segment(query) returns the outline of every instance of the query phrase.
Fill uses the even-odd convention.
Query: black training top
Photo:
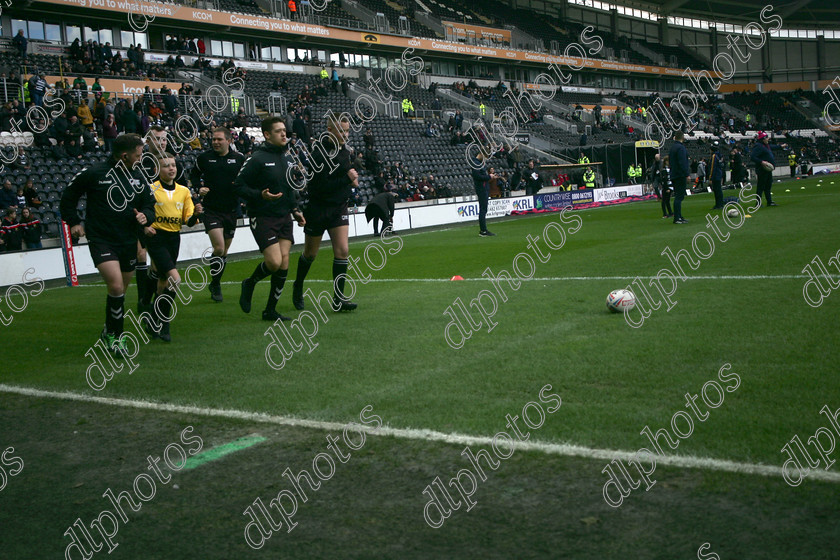
[[[288,154],[287,146],[279,147],[264,141],[245,161],[235,181],[237,195],[246,200],[248,207],[248,215],[252,217],[282,217],[290,213],[298,208],[297,192],[290,184],[287,178],[287,170],[294,166],[295,162]],[[283,193],[282,197],[276,200],[269,201],[262,198],[262,191],[267,188],[274,194]]]
[[[62,219],[71,227],[82,222],[77,210],[78,202],[82,196],[86,196],[86,209],[85,228],[86,236],[89,241],[125,244],[136,242],[141,230],[135,216],[135,208],[146,215],[148,225],[153,224],[155,217],[154,200],[151,196],[150,186],[142,181],[140,174],[135,170],[129,172],[125,166],[117,166],[114,160],[110,158],[104,162],[98,163],[84,169],[75,176],[63,193],[60,202],[60,211]]]
[[[203,186],[209,188],[209,191],[202,200],[203,209],[221,212],[235,212],[238,202],[235,181],[246,159],[243,154],[230,150],[226,156],[219,156],[212,149],[199,155],[190,175],[192,185],[197,193],[203,178]]]
[[[323,143],[323,149],[312,150],[313,168],[322,167],[308,183],[308,189],[310,204],[320,206],[339,206],[345,203],[352,194],[352,182],[348,175],[348,171],[352,168],[349,152],[345,146],[341,147],[335,157],[331,159],[332,164],[337,166],[331,173],[325,154],[335,151],[335,144],[327,137]]]

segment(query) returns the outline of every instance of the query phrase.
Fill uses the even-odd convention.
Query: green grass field
[[[803,299],[804,268],[818,255],[824,264],[840,250],[837,221],[840,177],[776,183],[777,207],[757,209],[738,229],[719,226],[729,237],[676,287],[673,309],[658,308],[636,329],[604,307],[606,295],[640,277],[645,284],[664,267],[673,268],[662,250],[692,250],[692,238],[706,227],[712,195],[689,196],[683,206],[689,225],[673,226],[652,201],[581,211],[576,233],[554,212],[491,222],[496,238],[478,238],[476,224],[397,234],[403,246],[378,270],[367,284],[357,283],[357,312],[328,315],[313,339],[314,349],[294,352],[280,371],[265,362],[268,324],[258,317],[268,292],[267,280],[257,287],[250,316],[238,309],[239,283],[259,262],[255,255],[228,263],[223,304],[214,304],[205,290],[177,311],[170,344],[153,340],[141,348],[133,374],[117,373],[99,393],[86,384],[87,353],[102,328],[104,289],[98,277],[86,278],[78,289],[49,286],[0,333],[3,361],[0,384],[11,386],[184,407],[178,411],[14,393],[4,388],[0,398],[1,450],[12,445],[26,466],[0,491],[0,548],[3,558],[60,558],[70,539],[63,535],[78,517],[87,526],[111,505],[102,492],[130,490],[137,474],[148,473],[146,456],[159,454],[189,425],[203,438],[203,451],[257,433],[266,441],[178,473],[119,527],[114,558],[649,558],[838,558],[838,465],[791,488],[778,473],[726,472],[723,462],[781,467],[787,456],[779,451],[795,434],[805,443],[821,425],[831,428],[820,408],[840,409],[840,387],[835,383],[840,293],[830,293],[816,309]],[[518,449],[476,486],[472,511],[461,506],[436,530],[424,521],[425,489],[437,476],[446,482],[471,463],[460,454],[469,440],[444,440],[443,433],[477,437],[469,448],[492,450],[487,439],[506,428],[506,414],[516,415],[548,385],[563,401],[530,436],[533,449]],[[616,453],[651,446],[641,429],[669,429],[673,413],[686,410],[685,393],[698,394],[726,363],[741,381],[714,410],[699,404],[710,415],[667,455],[685,458],[686,466],[658,464],[649,491],[643,484],[614,509],[603,499],[604,469]],[[282,471],[312,470],[313,457],[328,450],[326,436],[341,437],[341,425],[357,421],[366,405],[394,432],[373,435],[314,492],[304,484],[308,501],[298,501],[294,530],[277,529],[258,551],[245,544],[246,509],[258,496],[267,505],[280,491],[294,489]],[[508,301],[499,301],[492,331],[479,327],[459,350],[445,342],[446,310],[458,298],[466,304],[493,285],[481,276],[484,269],[511,271],[516,254],[527,253],[530,234],[550,259],[535,259],[535,276],[515,291],[502,281]],[[331,251],[325,246],[311,270],[309,286],[317,292],[330,289]],[[541,237],[548,222],[559,222],[566,232],[564,247],[547,250]],[[362,257],[368,243],[396,249],[370,237],[351,244],[351,255]],[[289,285],[277,309],[295,317]],[[264,414],[215,413],[186,407]],[[290,273],[293,278],[300,248],[295,247]],[[283,420],[278,417],[334,423],[330,425]],[[137,301],[133,285],[126,301]]]

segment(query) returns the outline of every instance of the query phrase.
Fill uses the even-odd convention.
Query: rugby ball
[[[606,300],[607,308],[612,312],[618,313],[633,309],[635,305],[635,296],[631,291],[624,289],[611,291]]]
[[[738,208],[734,207],[730,207],[727,211],[726,213],[728,217],[733,218],[738,218],[740,215]]]
[[[774,171],[775,168],[770,162],[764,161],[763,160],[762,164],[765,170],[766,170],[770,172]]]

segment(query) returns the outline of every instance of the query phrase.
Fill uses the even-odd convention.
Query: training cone
[[[806,188],[804,186],[800,188],[803,190]]]
[[[459,275],[455,275],[449,280],[452,281],[460,281],[465,279],[463,277]]]
[[[786,189],[785,192],[790,192],[790,189]]]
[[[752,216],[748,214],[745,214],[745,218],[751,218]]]

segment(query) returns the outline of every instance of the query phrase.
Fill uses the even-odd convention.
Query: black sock
[[[114,296],[108,295],[106,302],[106,331],[111,334],[118,337],[123,333],[124,321],[124,308],[125,294],[118,296]]]
[[[282,294],[282,291],[286,281],[288,273],[288,269],[279,269],[271,275],[271,285],[266,311],[275,311],[277,303]]]
[[[148,290],[150,289],[148,278],[149,266],[145,264],[136,266],[136,282],[138,293],[138,304],[142,304],[146,299]]]
[[[256,284],[258,282],[271,274],[263,261],[256,267],[250,278],[251,281]]]
[[[348,259],[340,259],[334,258],[333,267],[334,300],[349,301],[349,298],[345,298],[344,293],[344,289],[346,274],[348,267]]]
[[[176,293],[167,287],[163,292],[156,300],[154,309],[155,315],[160,322],[169,322],[172,318],[172,309],[175,301]]]
[[[158,289],[158,279],[157,272],[153,269],[149,267],[147,281],[144,297],[142,301],[143,305],[151,305]]]
[[[219,269],[217,273],[211,275],[212,279],[211,284],[216,286],[220,285],[221,279],[225,269],[227,260],[227,256],[220,256],[211,258],[211,269],[215,268]]]
[[[310,268],[314,261],[314,257],[310,260],[301,253],[298,262],[298,267],[297,267],[295,284],[302,286],[303,283],[308,273]]]

